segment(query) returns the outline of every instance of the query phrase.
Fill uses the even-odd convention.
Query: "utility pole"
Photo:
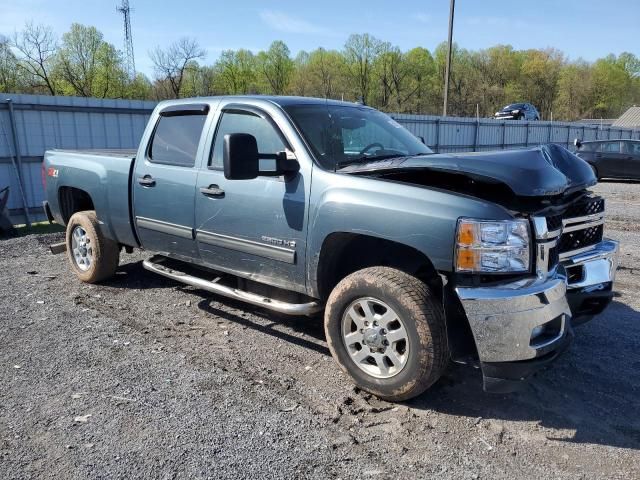
[[[449,30],[448,31],[448,46],[446,67],[445,78],[444,95],[443,110],[443,116],[447,116],[448,98],[449,85],[451,64],[452,50],[452,46],[453,26],[454,18],[455,0],[450,0]]]

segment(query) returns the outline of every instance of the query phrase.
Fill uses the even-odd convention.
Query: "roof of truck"
[[[318,104],[326,104],[336,106],[349,106],[360,105],[356,103],[329,99],[308,97],[292,96],[258,95],[228,95],[224,96],[196,97],[164,101],[160,103],[166,105],[203,102],[209,100],[218,100],[222,99],[243,101],[248,100],[267,101],[283,107],[291,105]]]

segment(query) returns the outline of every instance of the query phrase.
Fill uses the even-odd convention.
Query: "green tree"
[[[128,80],[127,75],[123,67],[121,56],[114,46],[103,40],[103,34],[94,27],[77,24],[72,24],[70,31],[63,35],[61,47],[56,59],[56,72],[60,79],[62,90],[66,93],[86,97],[112,98],[122,97],[125,91],[125,86]]]
[[[364,103],[368,104],[371,87],[373,72],[373,66],[380,52],[382,42],[369,34],[353,34],[348,39],[344,48],[344,54],[350,77],[354,83],[356,97]]]
[[[258,52],[257,59],[258,69],[262,78],[263,83],[266,87],[267,91],[276,95],[281,95],[285,93],[294,72],[294,64],[290,57],[290,53],[289,49],[283,41],[273,41],[267,51]]]
[[[223,93],[228,94],[246,94],[251,92],[256,80],[256,59],[250,50],[241,49],[236,51],[232,50],[224,50],[214,66],[218,74],[217,80]]]
[[[11,48],[11,45],[9,41],[6,37],[0,35],[0,92],[14,92],[20,90],[20,81],[18,69],[18,61]]]

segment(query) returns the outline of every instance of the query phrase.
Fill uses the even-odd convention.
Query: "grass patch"
[[[55,223],[51,224],[47,221],[43,222],[31,223],[31,228],[27,228],[26,224],[19,225],[15,225],[15,236],[19,237],[31,234],[46,234],[64,232],[65,228],[60,225]]]

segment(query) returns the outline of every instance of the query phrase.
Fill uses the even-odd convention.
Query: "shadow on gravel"
[[[123,263],[118,266],[115,276],[102,282],[101,285],[114,288],[133,289],[143,289],[170,288],[184,285],[176,281],[148,271],[143,268],[142,261],[128,263]]]
[[[329,348],[324,345],[325,340],[322,317],[290,317],[285,315],[273,314],[271,312],[258,309],[251,311],[251,317],[258,317],[262,322],[255,321],[248,316],[243,316],[212,306],[213,295],[203,291],[194,291],[194,293],[204,298],[198,303],[198,307],[205,312],[228,321],[301,347],[310,349],[324,355],[330,356]],[[247,305],[228,299],[223,299],[222,303],[220,297],[215,297],[215,301],[236,309],[246,309]],[[289,333],[283,329],[293,330],[296,334]],[[303,338],[310,337],[314,340]]]
[[[576,339],[572,348],[548,369],[541,372],[526,385],[524,391],[508,395],[492,395],[483,393],[481,371],[466,366],[452,365],[440,381],[424,394],[406,403],[411,408],[429,410],[449,415],[498,420],[537,422],[544,428],[570,431],[549,433],[547,439],[574,443],[599,444],[640,450],[640,353],[640,313],[616,299],[604,314],[587,324],[576,328]],[[184,287],[189,294],[200,298],[196,305],[205,313],[327,356],[331,355],[325,343],[322,317],[289,317],[190,287]],[[180,288],[180,283],[146,271],[139,262],[121,265],[116,277],[104,285],[120,288]]]
[[[493,395],[482,392],[482,375],[479,370],[459,365],[453,366],[439,382],[423,395],[407,403],[409,407],[434,411],[451,415],[511,421],[538,421],[540,427],[574,431],[548,434],[546,438],[562,442],[596,444],[635,449],[640,449],[640,364],[638,328],[640,324],[640,313],[622,303],[615,301],[603,315],[583,326],[576,327],[576,340],[568,352],[546,370],[542,371],[527,384],[522,392],[506,395]]]

